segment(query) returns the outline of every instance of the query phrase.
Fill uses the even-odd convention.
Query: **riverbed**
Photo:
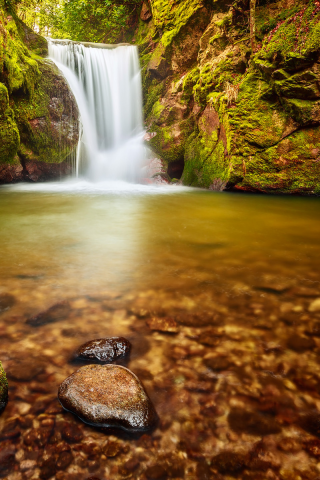
[[[271,480],[320,479],[320,279],[320,198],[312,198],[211,192],[175,186],[142,186],[119,183],[95,185],[79,181],[36,185],[24,184],[0,187],[0,359],[9,376],[9,404],[0,418],[0,452],[6,460],[0,468],[0,477],[16,480],[54,478],[58,480],[138,478],[142,480],[159,478]],[[125,365],[140,378],[158,413],[159,422],[152,432],[134,436],[118,431],[90,427],[62,409],[57,399],[57,390],[61,382],[79,367],[72,360],[73,352],[83,343],[92,339],[120,335],[132,342],[131,356]]]

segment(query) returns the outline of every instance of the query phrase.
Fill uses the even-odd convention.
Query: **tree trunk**
[[[255,48],[255,41],[256,29],[255,14],[256,4],[256,0],[250,0],[250,31],[251,47],[253,52]]]

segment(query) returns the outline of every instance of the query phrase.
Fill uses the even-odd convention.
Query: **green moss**
[[[318,50],[320,41],[320,13],[312,0],[311,0],[307,7],[300,7],[299,11],[289,17],[282,23],[280,22],[265,40],[262,46],[261,51],[256,54],[255,59],[264,59],[271,62],[277,55],[280,62],[287,66],[291,66],[307,57],[313,52]]]
[[[179,34],[180,30],[187,24],[189,20],[199,9],[203,7],[201,0],[173,0],[169,2],[168,0],[152,0],[152,10],[154,25],[156,28],[164,31],[161,40],[161,42],[165,48],[170,45],[175,37]]]
[[[13,112],[9,105],[9,98],[7,88],[0,82],[0,163],[14,163],[17,152],[19,146],[20,138],[18,128],[15,122]]]
[[[150,141],[150,147],[168,163],[179,160],[184,157],[186,141],[192,132],[194,127],[192,120],[183,120],[167,127],[159,127],[154,124],[151,129],[157,134]]]
[[[2,366],[1,361],[0,364],[0,414],[5,407],[8,401],[8,384],[7,380],[6,375]]]

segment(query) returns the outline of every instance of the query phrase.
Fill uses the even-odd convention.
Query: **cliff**
[[[35,33],[20,21],[13,12],[0,7],[0,183],[7,183],[23,180],[28,180],[32,181],[53,179],[70,172],[71,165],[68,159],[76,147],[78,140],[78,112],[76,102],[65,80],[53,63],[41,57],[47,55],[47,41]]]
[[[139,47],[141,54],[145,103],[145,116],[152,149],[165,161],[170,177],[181,178],[183,184],[219,190],[228,189],[261,192],[320,194],[320,2],[316,0],[285,0],[265,2],[261,0],[256,12],[257,43],[254,51],[250,48],[249,27],[249,0],[238,0],[230,7],[230,2],[219,0],[208,2],[197,0],[151,0],[150,4],[144,3],[134,41]]]

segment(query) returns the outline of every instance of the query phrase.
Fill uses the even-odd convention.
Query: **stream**
[[[0,418],[0,476],[9,480],[42,479],[72,480],[133,478],[142,480],[168,478],[265,480],[320,479],[320,247],[319,198],[252,195],[210,192],[176,186],[154,186],[132,185],[123,182],[91,184],[83,180],[47,184],[0,186],[0,356],[9,380],[9,403]],[[123,336],[132,342],[131,357],[123,364],[139,376],[160,418],[154,431],[134,436],[112,429],[90,427],[62,408],[57,399],[57,390],[62,381],[80,367],[72,361],[73,352],[85,341],[110,336]]]

